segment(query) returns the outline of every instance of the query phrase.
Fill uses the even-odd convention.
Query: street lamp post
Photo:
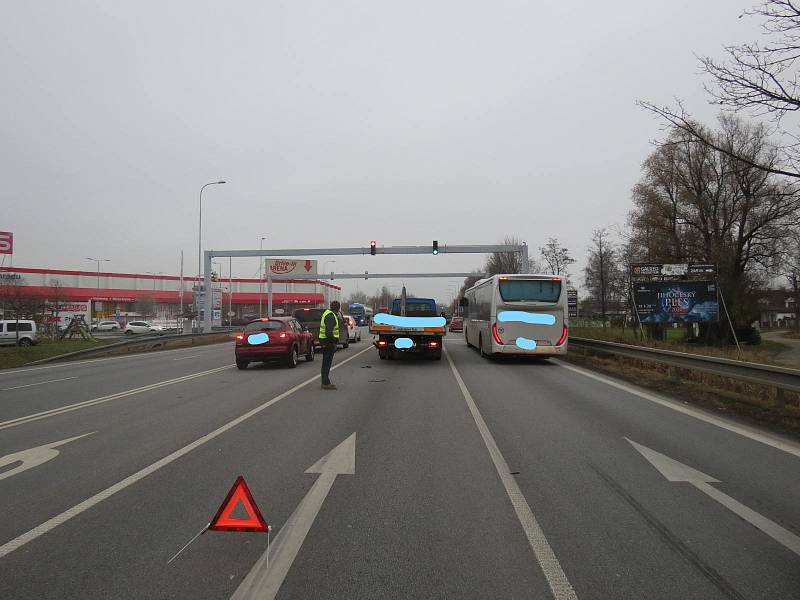
[[[200,190],[199,199],[199,219],[198,242],[198,281],[197,286],[199,288],[203,280],[202,265],[202,204],[203,190],[210,185],[226,184],[226,180],[220,180],[218,181],[210,182],[203,185]],[[196,305],[196,307],[199,317],[199,306]]]
[[[102,259],[87,257],[86,260],[96,262],[97,266],[96,294],[96,297],[99,297],[100,281],[100,262],[110,262],[110,259]],[[94,308],[96,307],[97,300],[95,297],[94,305],[89,305],[94,309],[91,311],[89,327],[91,327],[91,322],[94,318],[95,314]]]
[[[324,293],[326,307],[330,302],[330,289],[329,285],[325,285],[325,295]],[[332,263],[336,263],[336,260],[327,260],[323,262],[323,266],[322,273],[325,274],[326,270],[327,264]],[[325,284],[325,280],[323,278],[323,284]]]
[[[147,271],[144,273],[148,274],[153,275],[153,291],[155,291],[156,287],[156,278],[155,276],[161,275],[164,273],[162,272],[151,272]]]
[[[258,287],[259,307],[259,318],[263,317],[262,312],[262,304],[263,282],[263,273],[264,257],[259,255],[260,266],[259,264],[259,283]],[[260,250],[263,250],[263,242],[266,238],[266,236],[262,236],[260,239]]]

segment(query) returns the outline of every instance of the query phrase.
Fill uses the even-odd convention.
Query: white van
[[[30,346],[38,343],[36,322],[30,320],[0,320],[0,345],[11,345]]]

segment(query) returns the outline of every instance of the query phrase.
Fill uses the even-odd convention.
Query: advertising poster
[[[707,281],[675,281],[670,282],[654,281],[634,283],[634,298],[641,323],[675,323],[698,322],[715,322],[719,320],[719,304],[716,283]]]

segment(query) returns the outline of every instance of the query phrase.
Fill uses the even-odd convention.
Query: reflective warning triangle
[[[269,528],[258,507],[243,477],[239,475],[208,527],[209,530],[226,531],[261,532],[267,532]],[[231,516],[240,502],[248,516],[246,519],[235,518]]]

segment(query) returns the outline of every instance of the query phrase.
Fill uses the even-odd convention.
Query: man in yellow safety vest
[[[340,336],[340,328],[339,317],[340,303],[334,300],[330,304],[330,309],[324,311],[321,317],[320,326],[319,338],[322,349],[323,355],[321,371],[321,381],[323,390],[334,390],[338,388],[330,382],[330,372],[334,356]]]

